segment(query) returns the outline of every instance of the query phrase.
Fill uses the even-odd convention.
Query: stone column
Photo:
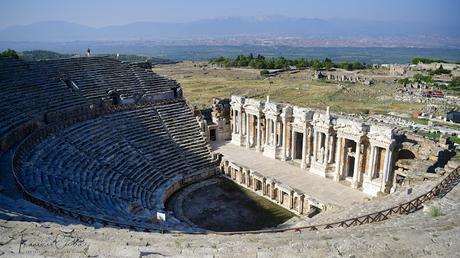
[[[339,137],[337,137],[336,146],[335,168],[334,181],[339,181],[341,178],[341,168],[342,164],[343,146],[343,138]]]
[[[249,116],[250,116],[247,112],[246,114],[246,120],[245,118],[246,126],[246,148],[250,148],[250,125]]]
[[[299,214],[303,214],[304,201],[304,197],[303,194],[300,198],[299,196],[299,205],[298,212]]]
[[[323,136],[325,137],[324,154],[322,162],[322,164],[326,165],[328,163],[329,155],[329,139],[330,137],[328,133],[327,133]]]
[[[238,112],[238,131],[241,137],[243,133],[242,130],[243,125],[242,122],[243,122],[242,119],[243,121],[242,116],[242,109],[239,109]]]
[[[274,186],[273,182],[270,182],[270,189],[269,196],[272,201],[274,194]]]
[[[308,125],[306,130],[307,134],[305,137],[307,137],[307,146],[306,161],[307,165],[310,165],[311,163],[311,154],[313,146],[311,146],[312,134],[313,133],[311,128],[308,128]]]
[[[258,114],[257,119],[257,151],[259,151],[260,152],[262,148],[261,147],[261,133],[262,135],[261,128],[261,121],[260,123],[261,116],[262,115]]]
[[[370,152],[370,156],[368,167],[368,175],[367,179],[370,181],[372,180],[374,176],[374,172],[376,164],[375,165],[376,159],[376,151],[377,153],[376,149],[377,147],[371,144],[370,147],[371,151]]]
[[[313,136],[314,134],[313,143],[313,161],[316,162],[317,157],[317,153],[318,147],[317,145],[318,141],[318,133],[314,128],[313,131]]]
[[[275,119],[273,121],[273,129],[272,142],[272,146],[276,148],[277,144],[277,119],[275,116]]]
[[[354,164],[353,180],[352,187],[354,188],[358,188],[359,186],[359,175],[360,171],[359,167],[360,155],[360,140],[356,141],[356,148]]]
[[[282,141],[282,155],[281,159],[282,161],[286,161],[287,157],[286,152],[287,144],[286,139],[287,141],[287,120],[285,119],[282,120],[283,125],[283,129],[282,136],[283,134]]]
[[[392,165],[391,163],[393,151],[389,148],[386,149],[384,168],[384,174],[382,178],[382,192],[384,192],[388,189],[387,188],[391,187],[391,183],[392,181],[390,177],[391,173]]]
[[[269,145],[270,134],[269,133],[270,123],[270,119],[266,118],[265,121],[266,119],[265,128],[266,129],[265,132],[266,130],[265,137],[265,145]]]
[[[327,163],[330,164],[333,162],[334,156],[334,152],[335,148],[334,147],[335,137],[332,135],[330,135],[329,146],[328,150],[329,150],[328,158]]]
[[[306,168],[306,156],[307,140],[307,127],[305,124],[305,128],[303,133],[302,150],[302,157],[301,168]]]
[[[262,186],[262,190],[261,188],[262,192],[262,195],[265,196],[266,194],[266,185],[264,179],[261,184]]]
[[[243,115],[242,110],[241,108],[239,117],[241,126],[239,129],[241,137],[242,136],[244,136],[245,120],[244,122],[245,115]]]
[[[246,175],[245,173],[246,179],[246,185],[249,189],[250,185],[250,172],[247,168],[246,171]]]
[[[387,179],[388,162],[389,152],[390,152],[389,148],[386,148],[385,151],[385,157],[384,162],[383,175],[382,180],[384,184]]]

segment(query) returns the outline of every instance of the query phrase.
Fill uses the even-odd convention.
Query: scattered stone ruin
[[[313,78],[315,80],[326,80],[331,81],[342,82],[361,83],[367,85],[371,85],[374,83],[372,79],[367,77],[357,76],[353,74],[349,74],[337,73],[321,71],[315,71]]]
[[[413,133],[405,132],[398,135],[398,152],[396,157],[394,166],[395,170],[395,182],[401,186],[408,184],[415,181],[424,181],[424,180],[436,178],[445,173],[444,167],[448,162],[450,156],[453,155],[452,148],[447,142],[445,138],[441,137],[439,141],[434,141]]]
[[[213,99],[213,103],[211,108],[203,110],[198,111],[197,116],[199,122],[203,132],[208,142],[215,141],[225,141],[231,139],[230,120],[230,99],[226,98],[227,99]]]

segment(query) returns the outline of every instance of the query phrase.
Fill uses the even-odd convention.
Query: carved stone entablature
[[[394,134],[394,129],[390,127],[381,125],[371,124],[370,129],[367,135],[371,144],[378,147],[387,148],[395,141],[394,138],[395,132]]]
[[[336,125],[334,126],[334,130],[336,130],[339,137],[342,137],[350,139],[357,141],[361,139],[361,137],[367,134],[369,130],[369,125],[365,124],[362,122],[354,120],[352,120],[348,118],[337,118]]]
[[[292,126],[292,130],[296,132],[301,132],[303,133],[306,129],[307,128],[312,126],[308,123],[298,123],[294,124],[294,123],[290,126]]]
[[[327,112],[325,113],[319,112],[315,112],[314,116],[313,114],[313,119],[311,123],[317,131],[325,133],[331,133],[331,132],[333,129],[333,125],[334,125],[332,116]]]
[[[232,96],[231,99],[230,105],[231,105],[233,109],[241,109],[243,106],[245,102],[245,98],[241,96]]]
[[[257,115],[257,116],[261,114],[261,113],[264,109],[264,102],[254,99],[245,99],[245,103],[244,101],[243,107],[248,114]]]
[[[295,106],[294,105],[293,110],[294,123],[304,123],[308,121],[311,121],[313,118],[314,111],[313,111],[309,109]]]
[[[282,111],[282,105],[277,103],[271,102],[266,102],[265,105],[265,107],[263,111],[264,112],[266,117],[272,119],[280,115]]]
[[[284,120],[290,121],[292,119],[293,113],[293,108],[290,106],[286,106],[282,108],[281,118]]]

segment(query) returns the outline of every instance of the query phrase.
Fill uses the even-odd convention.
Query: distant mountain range
[[[282,37],[292,37],[323,40],[383,38],[387,39],[410,38],[422,38],[433,39],[437,38],[460,39],[460,30],[455,26],[445,26],[425,25],[418,23],[411,23],[341,20],[330,20],[299,18],[291,18],[279,16],[261,18],[235,17],[202,20],[183,23],[161,22],[140,22],[123,25],[95,28],[62,21],[47,21],[26,25],[10,27],[0,30],[0,41],[31,41],[54,42],[85,41],[119,41],[142,40],[198,40],[214,38],[243,37],[267,37],[271,38]]]

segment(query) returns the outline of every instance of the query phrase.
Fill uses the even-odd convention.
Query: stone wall
[[[322,203],[299,190],[290,187],[281,183],[274,178],[262,175],[256,171],[238,164],[223,157],[221,160],[220,167],[221,173],[231,180],[243,187],[250,190],[259,195],[298,215],[306,217],[310,217],[317,214],[320,211],[325,211],[328,207],[328,205]]]

